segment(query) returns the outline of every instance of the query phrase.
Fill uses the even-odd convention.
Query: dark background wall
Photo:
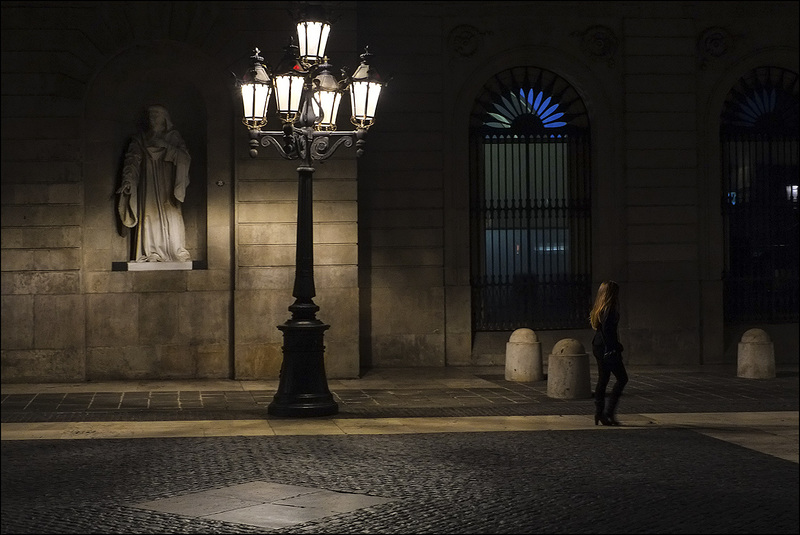
[[[719,117],[725,97],[738,79],[754,68],[768,64],[798,72],[797,2],[322,2],[334,15],[328,54],[334,64],[353,69],[367,44],[379,72],[390,79],[361,159],[344,150],[315,171],[315,249],[318,315],[332,327],[326,335],[326,365],[330,377],[355,377],[364,366],[430,366],[502,364],[509,332],[472,332],[470,314],[468,120],[473,105],[486,81],[502,70],[522,65],[548,69],[568,80],[584,100],[592,124],[592,275],[595,285],[609,277],[623,284],[621,334],[630,363],[665,365],[734,363],[741,333],[757,326],[771,335],[779,363],[798,362],[797,324],[726,324],[723,318],[721,187]],[[274,327],[287,320],[293,273],[296,166],[267,149],[251,160],[232,73],[242,76],[255,45],[274,66],[293,31],[294,2],[5,2],[2,12],[2,381],[72,381],[132,378],[277,377],[281,356],[281,333]],[[112,270],[113,262],[125,261],[129,240],[114,217],[114,194],[122,152],[145,106],[157,101],[167,105],[194,158],[185,211],[190,252],[204,266],[190,271],[132,273]],[[576,338],[589,348],[590,329],[537,332],[546,354],[560,338]],[[340,128],[348,128],[348,104],[343,104]]]

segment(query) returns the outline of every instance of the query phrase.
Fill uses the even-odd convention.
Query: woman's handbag
[[[621,361],[622,357],[620,352],[616,349],[614,350],[608,351],[604,353],[603,361],[605,365],[613,366],[611,367],[618,365]]]
[[[610,367],[614,367],[620,363],[622,359],[621,353],[618,348],[616,348],[609,350],[605,340],[601,324],[600,333],[602,338],[605,351],[603,358],[603,363]]]

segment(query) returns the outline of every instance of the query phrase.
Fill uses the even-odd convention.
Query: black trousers
[[[593,346],[593,354],[597,362],[598,370],[598,381],[595,390],[595,402],[598,413],[602,413],[605,408],[605,402],[606,390],[612,374],[615,376],[615,383],[610,396],[608,406],[606,412],[613,415],[621,395],[628,381],[628,375],[621,358],[613,365],[609,365],[603,361],[604,347]]]

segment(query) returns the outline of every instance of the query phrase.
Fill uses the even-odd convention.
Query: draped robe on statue
[[[133,260],[137,262],[186,262],[192,260],[185,246],[185,230],[182,212],[182,204],[189,181],[188,170],[191,159],[184,142],[177,130],[168,130],[161,139],[154,140],[145,133],[137,134],[132,140],[126,153],[118,209],[121,220],[126,227],[135,228],[135,250]]]

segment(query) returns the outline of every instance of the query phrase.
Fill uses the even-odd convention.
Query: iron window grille
[[[798,74],[787,70],[768,66],[754,69],[741,78],[728,93],[721,116],[722,197],[725,256],[723,275],[724,320],[733,323],[773,323],[798,322],[799,239],[798,228]]]
[[[591,215],[589,122],[583,102],[569,83],[550,71],[529,67],[519,67],[499,73],[488,82],[475,102],[471,118],[470,135],[472,327],[474,331],[505,331],[524,327],[543,330],[585,328],[591,303]]]

